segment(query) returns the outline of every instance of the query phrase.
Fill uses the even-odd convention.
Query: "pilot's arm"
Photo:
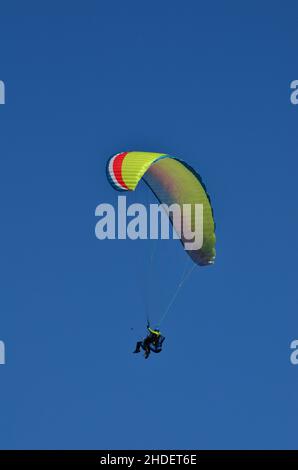
[[[152,334],[159,336],[160,336],[160,332],[154,330],[149,327],[151,326],[147,326],[148,331]]]

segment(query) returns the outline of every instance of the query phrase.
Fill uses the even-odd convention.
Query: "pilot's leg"
[[[150,354],[150,349],[147,349],[145,352],[144,356],[146,360],[149,356]]]
[[[138,341],[136,345],[136,349],[135,349],[134,353],[139,353],[140,351],[140,349],[142,345],[142,341]]]

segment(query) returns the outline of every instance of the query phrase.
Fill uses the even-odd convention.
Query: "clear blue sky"
[[[276,1],[185,1],[87,1],[0,2],[0,79],[6,81],[6,105],[0,107],[0,282],[0,338],[6,342],[7,364],[0,367],[0,448],[175,448],[297,448],[297,401],[298,369],[289,363],[289,342],[298,337],[297,306],[297,211],[298,193],[297,132],[298,108],[290,104],[290,81],[298,79],[297,54],[297,3]],[[144,309],[138,290],[138,271],[148,258],[147,242],[99,241],[94,237],[95,207],[101,202],[115,201],[115,194],[105,179],[105,160],[113,153],[129,149],[152,150],[181,156],[201,173],[212,197],[217,224],[217,265],[194,272],[164,324],[165,352],[146,361],[131,353],[136,340],[144,333]],[[148,287],[154,304],[171,295],[185,255],[179,243],[163,243],[156,276],[152,276]]]

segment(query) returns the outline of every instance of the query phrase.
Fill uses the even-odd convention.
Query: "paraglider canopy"
[[[180,219],[174,216],[172,212],[168,214],[174,228],[180,235],[181,242],[187,253],[196,264],[203,266],[213,264],[215,259],[215,226],[212,207],[208,193],[200,175],[190,166],[181,159],[166,154],[158,153],[132,151],[134,152],[122,152],[111,157],[107,164],[107,175],[112,187],[118,191],[134,191],[142,178],[161,203],[167,206],[177,205],[181,208]],[[202,233],[202,242],[199,248],[190,250],[186,233],[195,233],[198,229],[196,215],[196,206],[201,206],[203,210],[202,223],[200,229]],[[189,208],[188,212],[183,211],[185,207]]]

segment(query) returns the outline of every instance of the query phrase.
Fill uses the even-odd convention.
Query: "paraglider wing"
[[[182,160],[166,154],[146,152],[124,152],[111,157],[107,164],[107,176],[112,186],[119,191],[134,191],[142,178],[161,203],[170,206],[175,203],[180,207],[183,220],[177,221],[170,211],[169,216],[176,231],[181,234],[181,241],[187,253],[196,264],[203,266],[213,264],[215,257],[215,226],[212,207],[209,196],[200,176],[194,169]],[[203,234],[201,247],[197,249],[187,249],[186,240],[182,226],[186,228],[185,232],[192,233],[197,229],[195,222],[195,205],[201,205],[203,209]],[[185,215],[183,208],[186,204],[192,209]]]

